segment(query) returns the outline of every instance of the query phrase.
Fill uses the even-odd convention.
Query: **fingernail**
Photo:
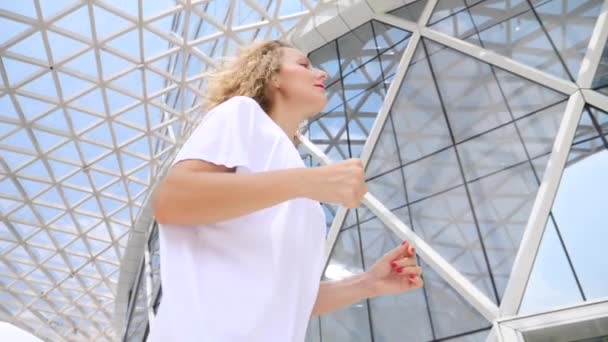
[[[413,247],[410,248],[410,253],[413,254],[415,254],[416,249]]]
[[[391,262],[391,266],[392,268],[396,268],[397,266],[396,262]]]
[[[414,274],[409,274],[409,279],[411,280],[415,280],[416,279],[416,275]]]
[[[399,268],[395,271],[397,271],[397,273],[402,273],[403,271],[403,267]]]
[[[406,240],[402,242],[402,245],[406,247],[408,246],[408,241]]]

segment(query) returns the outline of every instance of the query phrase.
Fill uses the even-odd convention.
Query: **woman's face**
[[[283,48],[283,59],[280,71],[277,76],[278,91],[288,105],[300,107],[309,114],[312,115],[319,113],[325,106],[327,102],[324,82],[327,78],[327,74],[323,71],[313,68],[308,59],[302,52],[294,48]]]

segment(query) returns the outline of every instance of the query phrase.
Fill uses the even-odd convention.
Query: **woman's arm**
[[[395,294],[420,287],[424,284],[420,277],[422,270],[417,264],[415,249],[406,242],[382,256],[368,271],[342,280],[322,281],[312,313],[313,316],[322,315],[365,299],[382,295]]]
[[[305,197],[327,203],[339,203],[352,208],[359,206],[366,191],[363,166],[360,160],[353,159],[326,166],[311,168],[301,168],[246,174],[234,173],[234,169],[198,160],[189,160],[178,163],[169,172],[153,195],[153,210],[157,221],[162,224],[178,224],[183,225],[206,224],[238,217],[294,198]]]

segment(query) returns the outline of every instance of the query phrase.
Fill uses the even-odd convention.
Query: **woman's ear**
[[[280,88],[280,84],[279,77],[275,75],[276,76],[272,76],[271,81],[271,83],[273,87],[278,89]]]

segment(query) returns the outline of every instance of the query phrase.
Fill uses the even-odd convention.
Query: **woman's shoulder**
[[[235,96],[218,105],[209,111],[209,113],[220,111],[223,112],[225,111],[230,112],[241,112],[245,111],[249,112],[258,111],[263,111],[258,102],[251,97],[243,96]]]

